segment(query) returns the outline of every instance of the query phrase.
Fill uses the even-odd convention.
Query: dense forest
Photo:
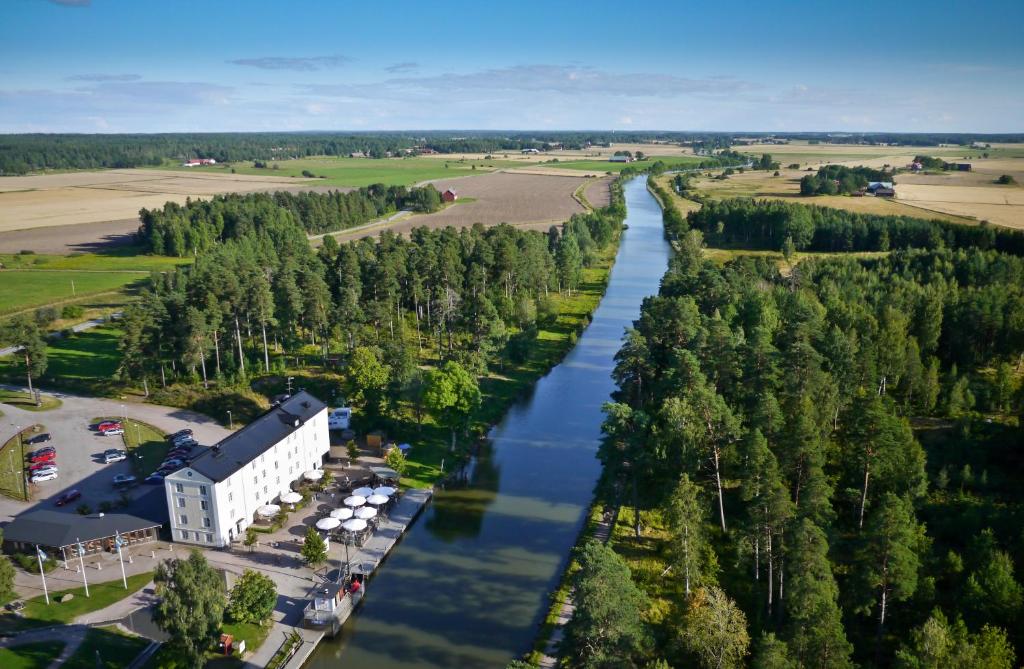
[[[610,207],[575,217],[548,232],[524,231],[508,226],[438,229],[416,228],[407,239],[390,233],[340,245],[331,236],[314,252],[306,237],[307,230],[338,228],[345,196],[333,194],[303,198],[284,194],[221,198],[173,209],[173,229],[184,228],[183,249],[197,248],[195,265],[153,277],[140,300],[124,314],[120,377],[136,386],[222,379],[234,384],[285,365],[284,354],[311,356],[358,376],[358,369],[387,367],[387,396],[397,403],[405,384],[418,376],[416,365],[455,361],[473,375],[484,375],[490,367],[522,359],[538,337],[538,328],[558,315],[551,297],[556,293],[571,295],[579,285],[583,268],[593,264],[596,253],[616,240],[624,213],[620,189],[615,185]],[[360,407],[370,414],[379,413],[388,402],[384,394]],[[315,217],[302,210],[306,206],[322,205]],[[365,396],[366,388],[351,388],[352,395]]]
[[[387,186],[378,184],[350,191],[312,192],[286,192],[219,195],[209,200],[188,201],[184,206],[168,201],[162,209],[141,210],[137,240],[147,251],[161,255],[181,256],[198,254],[216,244],[248,237],[254,233],[259,236],[289,235],[298,229],[310,234],[338,231],[366,223],[403,209],[418,212],[434,212],[442,206],[441,194],[431,185],[409,189],[403,186]]]
[[[410,132],[324,133],[191,133],[169,134],[13,134],[0,136],[0,175],[14,175],[53,169],[123,168],[160,165],[165,161],[192,158],[212,158],[220,162],[258,160],[281,160],[318,155],[345,156],[357,151],[376,158],[428,149],[441,153],[512,151],[529,148],[544,149],[558,147],[576,149],[627,142],[657,142],[691,144],[700,152],[729,148],[735,138],[775,137],[830,143],[936,145],[943,143],[968,145],[973,142],[1024,142],[1024,135],[917,134],[745,133],[570,131],[519,132],[471,131],[457,133],[438,131]]]
[[[608,495],[619,501],[628,531],[608,548],[591,543],[578,554],[576,612],[566,633],[569,663],[579,667],[876,667],[1011,669],[1024,650],[1024,606],[1019,574],[1024,567],[1024,500],[1021,496],[1024,395],[1024,266],[1019,242],[1000,244],[979,227],[962,236],[933,222],[934,235],[919,236],[918,222],[740,200],[709,205],[685,218],[665,212],[677,250],[657,296],[649,297],[616,358],[618,393],[608,407],[602,451]],[[867,257],[834,255],[795,261],[741,253],[722,265],[704,258],[704,243],[730,242],[778,250],[781,240],[799,236],[808,247],[832,250],[840,222],[860,231],[850,249],[879,248],[878,236],[888,233],[891,252]],[[799,232],[785,227],[792,216],[804,217]]]

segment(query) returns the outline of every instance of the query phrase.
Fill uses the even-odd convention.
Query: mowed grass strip
[[[23,452],[27,454],[32,448],[22,443],[37,433],[33,426],[26,426],[21,431],[21,441],[16,430],[1,448],[0,446],[0,493],[13,499],[21,501],[26,499],[25,473],[24,469],[25,463]],[[43,427],[39,426],[41,432]]]
[[[92,271],[70,270],[0,270],[0,314],[4,314],[65,301],[69,301],[82,296],[118,290],[145,278],[150,274],[145,271]]]
[[[129,666],[132,662],[150,643],[149,639],[125,634],[112,625],[108,627],[91,628],[87,631],[84,641],[63,666],[64,669],[119,669]]]
[[[150,571],[127,577],[128,588],[126,590],[120,577],[119,569],[115,567],[113,571],[118,573],[118,577],[112,581],[89,584],[89,597],[86,597],[84,587],[50,592],[50,605],[46,604],[44,596],[40,596],[27,600],[23,615],[23,620],[32,621],[32,626],[39,626],[57,624],[68,624],[81,615],[98,611],[135,593],[151,581],[154,574]],[[74,595],[71,600],[63,603],[58,600],[65,594]]]
[[[114,421],[121,422],[124,428],[123,442],[134,472],[138,477],[143,478],[154,472],[165,459],[170,448],[165,433],[149,424],[131,419],[125,420],[119,416],[107,416],[92,419],[91,424],[95,425],[105,421]]]
[[[64,642],[59,640],[49,640],[44,642],[29,643],[6,648],[0,648],[0,667],[7,669],[46,669],[57,659],[65,646]]]
[[[0,264],[7,269],[87,270],[96,271],[170,271],[180,265],[191,264],[192,259],[163,256],[145,255],[136,247],[119,247],[108,253],[101,254],[81,253],[66,255],[38,254],[32,253],[0,254]]]

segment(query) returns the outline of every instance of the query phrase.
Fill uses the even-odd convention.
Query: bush
[[[66,319],[71,319],[83,317],[85,310],[81,305],[65,305],[61,311],[61,318]]]
[[[39,574],[39,564],[38,559],[35,555],[31,555],[23,553],[16,553],[13,557],[15,561],[24,571],[35,574]],[[49,558],[43,561],[43,570],[48,573],[57,567],[56,561]]]
[[[316,176],[311,171],[307,170],[302,170],[302,172],[301,173],[303,177],[309,178],[313,178]]]
[[[1004,185],[1012,185],[1017,183],[1013,176],[1005,174],[1002,174],[996,181],[997,184]]]
[[[55,307],[49,306],[36,309],[34,315],[34,319],[37,325],[41,327],[45,327],[57,320],[58,313]]]

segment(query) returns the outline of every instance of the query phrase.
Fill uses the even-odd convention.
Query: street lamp
[[[229,419],[229,429],[233,430],[233,420],[232,413],[229,409],[227,412]]]

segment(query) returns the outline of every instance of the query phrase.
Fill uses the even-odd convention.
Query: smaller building
[[[442,196],[442,200],[445,202],[454,202],[458,200],[458,195],[455,189],[450,188],[443,191]]]
[[[21,514],[4,528],[4,546],[8,551],[34,554],[37,545],[49,554],[67,560],[78,556],[76,546],[80,544],[86,555],[104,552],[116,552],[115,538],[118,534],[129,546],[157,541],[160,524],[143,518],[127,514],[109,514],[101,513],[87,516],[50,510],[38,510]]]
[[[972,171],[972,164],[968,163],[956,163],[956,167],[957,171],[965,171],[967,172]]]
[[[216,164],[216,159],[188,159],[183,164],[184,167],[191,167],[207,165],[212,165]]]
[[[633,158],[631,156],[621,155],[613,155],[609,158],[609,162],[618,163],[628,163],[633,162]]]
[[[866,190],[868,194],[878,197],[893,197],[895,194],[893,182],[884,181],[886,182],[870,182]]]

